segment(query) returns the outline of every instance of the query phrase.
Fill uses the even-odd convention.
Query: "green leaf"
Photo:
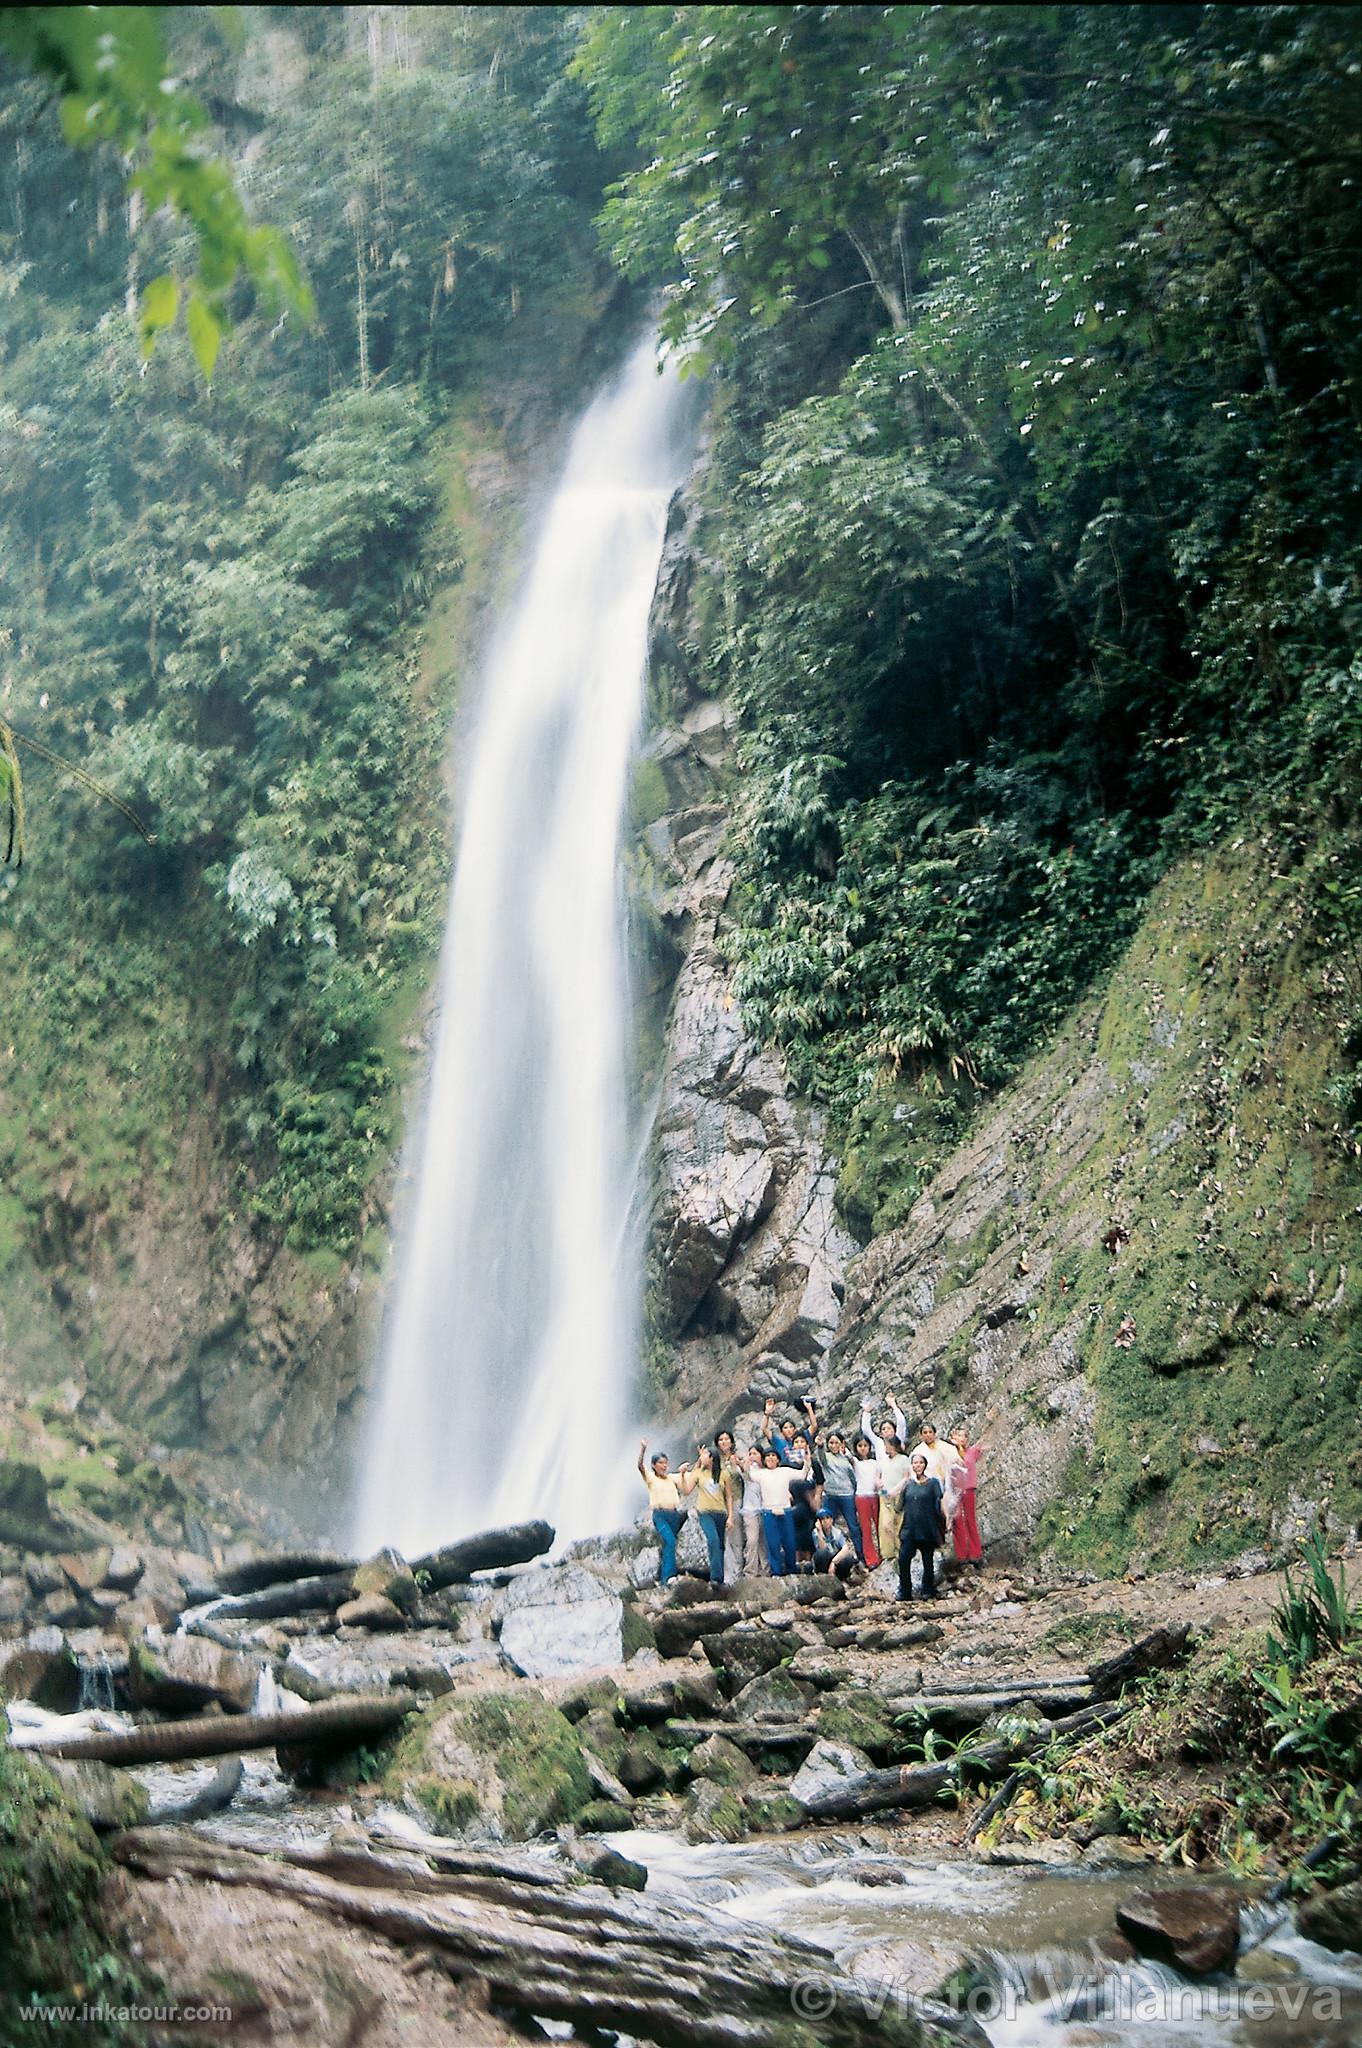
[[[144,354],[150,354],[156,333],[172,325],[177,314],[180,294],[178,281],[171,274],[164,274],[152,280],[144,288],[141,299],[141,326]]]
[[[189,338],[195,356],[206,379],[211,380],[223,334],[222,324],[218,316],[201,297],[196,295],[190,298],[187,310],[187,323]]]

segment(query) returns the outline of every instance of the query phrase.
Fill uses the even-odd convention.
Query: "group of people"
[[[950,1539],[958,1563],[978,1566],[983,1561],[975,1507],[981,1446],[962,1427],[945,1439],[926,1421],[911,1453],[901,1404],[891,1395],[879,1431],[872,1428],[870,1399],[862,1405],[860,1431],[820,1430],[813,1401],[804,1400],[805,1424],[790,1414],[778,1419],[769,1399],[755,1443],[741,1451],[727,1428],[673,1472],[664,1452],[647,1459],[648,1442],[641,1442],[637,1468],[646,1486],[659,1546],[659,1582],[665,1584],[677,1573],[677,1540],[693,1506],[705,1539],[711,1581],[803,1572],[830,1572],[844,1580],[896,1558],[901,1599],[913,1600],[913,1564],[919,1558],[922,1597],[936,1598],[936,1553]]]

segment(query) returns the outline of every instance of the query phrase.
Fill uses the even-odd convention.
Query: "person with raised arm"
[[[678,1474],[679,1488],[682,1493],[695,1496],[695,1504],[708,1555],[710,1582],[720,1586],[724,1580],[724,1541],[728,1523],[731,1499],[728,1479],[717,1449],[704,1445],[697,1448],[696,1464],[683,1463]]]
[[[879,1461],[879,1508],[877,1542],[882,1559],[891,1560],[898,1554],[902,1528],[904,1493],[912,1475],[909,1461],[900,1438],[894,1432],[886,1432],[881,1440],[882,1455]]]
[[[686,1517],[677,1480],[669,1474],[667,1454],[656,1453],[651,1461],[651,1469],[645,1469],[644,1459],[648,1449],[647,1440],[641,1440],[637,1468],[648,1490],[653,1526],[659,1541],[658,1584],[666,1585],[677,1573],[676,1555],[679,1533]]]
[[[861,1537],[860,1554],[867,1569],[872,1570],[882,1562],[877,1540],[879,1504],[879,1463],[872,1440],[867,1434],[859,1434],[852,1444],[852,1464],[855,1490],[854,1501],[857,1524]]]
[[[794,1572],[796,1565],[795,1532],[791,1490],[797,1474],[795,1470],[783,1464],[777,1451],[771,1447],[765,1453],[761,1470],[757,1475],[762,1501],[764,1535],[772,1576],[783,1576]]]

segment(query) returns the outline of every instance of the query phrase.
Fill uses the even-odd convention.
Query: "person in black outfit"
[[[923,1597],[935,1600],[934,1551],[942,1540],[944,1531],[943,1490],[939,1480],[927,1477],[927,1460],[920,1452],[911,1459],[912,1478],[906,1482],[903,1492],[903,1518],[899,1548],[899,1598],[912,1601],[912,1561],[915,1554],[921,1553],[923,1568],[922,1581]]]

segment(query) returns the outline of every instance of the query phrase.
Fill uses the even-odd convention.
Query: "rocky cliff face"
[[[724,850],[732,756],[724,704],[705,695],[690,588],[704,535],[694,506],[679,508],[663,562],[653,651],[654,691],[663,708],[640,779],[641,870],[669,965],[658,1083],[651,1246],[652,1367],[663,1411],[681,1445],[730,1421],[742,1432],[764,1396],[817,1392],[821,1413],[854,1422],[863,1397],[901,1394],[910,1422],[967,1423],[986,1443],[980,1522],[993,1545],[1102,1566],[1220,1556],[1287,1541],[1319,1522],[1346,1532],[1362,1514],[1362,1459],[1354,1424],[1362,1383],[1362,1231],[1351,1160],[1328,1103],[1338,1052],[1314,995],[1328,964],[1311,921],[1323,856],[1252,837],[1183,862],[1153,895],[1142,927],[1107,985],[975,1122],[973,1133],[911,1201],[920,1172],[908,1108],[874,1163],[881,1181],[898,1171],[911,1206],[905,1223],[858,1248],[836,1209],[838,1165],[817,1112],[791,1094],[776,1057],[753,1042],[730,993],[719,941],[735,872]]]
[[[650,1243],[652,1347],[656,1390],[681,1429],[706,1433],[768,1394],[783,1398],[806,1390],[837,1326],[846,1266],[857,1246],[833,1210],[836,1171],[817,1112],[792,1095],[777,1060],[752,1040],[732,996],[718,939],[735,875],[723,847],[730,816],[726,792],[733,761],[725,705],[705,695],[697,680],[690,604],[698,515],[694,505],[680,500],[667,538],[654,617],[653,687],[667,714],[648,742],[639,779],[641,893],[654,924],[654,955],[668,965],[656,978],[665,1007],[657,1066]]]

